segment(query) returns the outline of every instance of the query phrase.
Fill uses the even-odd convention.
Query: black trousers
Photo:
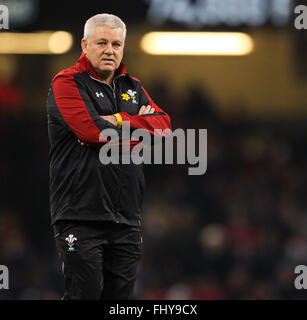
[[[142,240],[140,228],[112,222],[82,222],[58,221],[54,227],[55,236],[57,249],[61,260],[65,284],[65,292],[62,300],[83,300],[88,299],[92,300],[105,299],[134,299],[133,295],[139,262],[142,255]]]

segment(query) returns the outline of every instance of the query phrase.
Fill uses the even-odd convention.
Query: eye
[[[117,48],[119,48],[121,46],[120,43],[114,43],[113,46]]]
[[[97,43],[99,45],[105,45],[107,43],[102,41]]]

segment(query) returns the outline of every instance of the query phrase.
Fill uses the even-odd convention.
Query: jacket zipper
[[[127,74],[121,74],[114,78],[112,82],[113,82],[114,89],[113,90],[112,86],[107,83],[100,80],[93,78],[95,77],[89,76],[94,80],[95,80],[101,83],[110,87],[112,91],[114,100],[114,103],[116,108],[116,112],[118,112],[119,111],[117,106],[116,99],[116,95],[115,90],[116,88],[115,83],[114,81],[118,78]]]
[[[126,74],[122,74],[114,78],[112,82],[113,82],[114,90],[111,85],[100,80],[96,79],[91,76],[90,77],[95,80],[101,83],[110,87],[113,93],[114,103],[116,110],[117,113],[119,111],[118,108],[116,101],[116,91],[115,93],[116,88],[115,84],[115,80],[121,76],[123,76]],[[121,173],[119,179],[120,177],[119,186],[119,190],[117,204],[118,204],[115,208],[115,216],[117,214],[119,207],[121,193],[122,185],[122,177],[123,175],[122,170],[121,168]],[[116,223],[119,223],[118,218],[117,220],[116,216],[114,218]],[[120,164],[121,166],[123,165],[121,164]]]

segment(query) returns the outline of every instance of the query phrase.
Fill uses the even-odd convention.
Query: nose
[[[113,54],[113,48],[112,43],[108,43],[105,48],[105,53],[111,55]]]

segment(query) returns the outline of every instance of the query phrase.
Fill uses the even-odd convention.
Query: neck
[[[101,80],[101,81],[105,82],[110,85],[112,84],[112,81],[114,76],[114,72],[98,72],[96,71],[97,74]]]

